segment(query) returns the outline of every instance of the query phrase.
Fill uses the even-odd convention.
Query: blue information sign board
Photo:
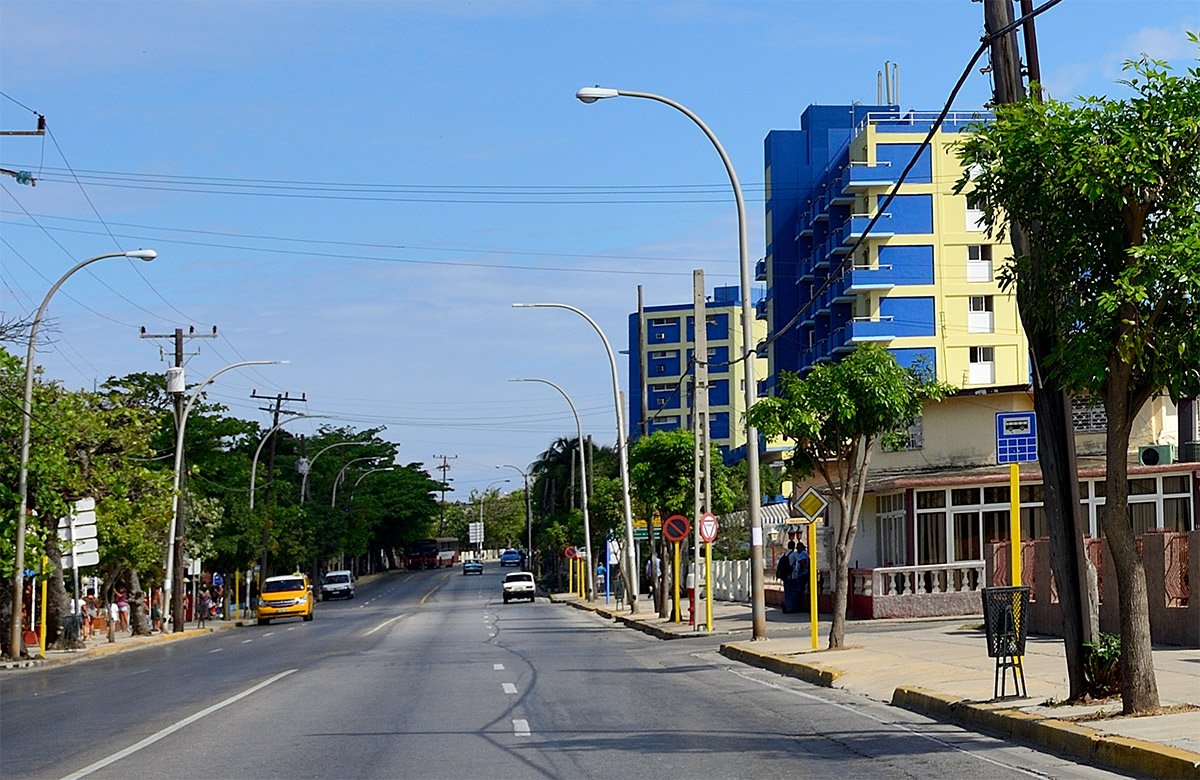
[[[996,413],[996,437],[997,463],[1004,464],[1034,462],[1038,461],[1036,427],[1036,417],[1034,412]]]

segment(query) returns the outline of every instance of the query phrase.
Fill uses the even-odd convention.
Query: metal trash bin
[[[981,589],[984,618],[989,657],[996,658],[994,689],[994,698],[1004,698],[1008,669],[1012,671],[1017,697],[1027,697],[1021,658],[1024,654],[1028,631],[1028,617],[1031,588],[1025,586],[1015,587],[994,587]]]
[[[68,649],[73,650],[81,644],[81,637],[82,619],[80,615],[76,614],[67,614],[60,617],[60,630],[63,638]]]

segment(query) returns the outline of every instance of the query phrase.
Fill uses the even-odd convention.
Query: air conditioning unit
[[[1193,441],[1191,442],[1185,442],[1182,447],[1180,460],[1184,462],[1200,462],[1200,441]]]
[[[1150,445],[1140,446],[1138,450],[1138,463],[1144,466],[1149,466],[1168,465],[1175,462],[1175,456],[1174,445]]]

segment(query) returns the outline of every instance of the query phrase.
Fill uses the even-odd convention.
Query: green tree
[[[645,507],[647,516],[658,515],[662,520],[677,513],[689,517],[694,524],[695,456],[695,437],[689,430],[659,431],[636,439],[630,451],[630,472],[631,492],[638,503]],[[716,514],[727,512],[732,508],[735,499],[718,448],[710,447],[712,506],[708,509]],[[662,566],[662,574],[654,583],[656,605],[661,616],[668,617],[669,607],[665,594],[671,591],[669,566]],[[664,562],[669,559],[665,541],[659,539],[650,541],[651,548]]]
[[[932,379],[924,366],[901,368],[889,352],[877,345],[864,344],[838,362],[817,364],[803,380],[792,372],[781,372],[778,395],[760,400],[750,411],[750,419],[767,437],[783,436],[795,444],[784,465],[797,480],[819,475],[838,507],[834,541],[835,601],[829,648],[843,647],[849,582],[849,563],[857,530],[871,460],[880,443],[900,443],[906,428],[922,413],[925,403],[940,400],[954,389]]]
[[[1144,569],[1128,513],[1127,455],[1134,418],[1149,400],[1164,391],[1176,400],[1200,393],[1200,219],[1200,69],[1189,69],[1186,76],[1174,75],[1165,62],[1143,58],[1125,63],[1129,78],[1120,82],[1134,90],[1130,98],[1087,97],[1075,105],[1057,101],[1029,101],[999,108],[995,122],[964,141],[960,155],[973,172],[974,197],[992,230],[1002,234],[1010,219],[1028,232],[1029,251],[1014,257],[1002,276],[1005,287],[1016,288],[1025,323],[1055,336],[1047,368],[1053,386],[1101,398],[1106,412],[1106,509],[1101,522],[1114,563],[1120,619],[1123,710],[1128,713],[1149,711],[1159,706],[1152,656]]]

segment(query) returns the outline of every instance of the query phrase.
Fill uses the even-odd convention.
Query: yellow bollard
[[[39,635],[40,654],[42,658],[46,658],[46,635],[47,613],[47,592],[48,584],[47,569],[49,564],[49,560],[48,556],[42,555],[42,589],[41,594],[42,598],[41,605],[41,628]]]
[[[674,548],[674,565],[673,569],[674,591],[674,623],[681,623],[680,608],[680,583],[679,579],[680,561],[680,543],[675,541]]]
[[[575,594],[574,575],[574,558],[568,558],[568,593]]]
[[[705,579],[706,623],[708,632],[712,632],[713,628],[712,603],[712,566],[711,543],[705,543]]]
[[[808,522],[807,532],[809,559],[810,619],[811,649],[816,650],[818,646],[818,608],[817,575],[816,521]]]

